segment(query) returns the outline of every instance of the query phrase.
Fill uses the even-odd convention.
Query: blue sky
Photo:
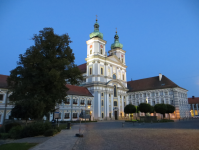
[[[15,68],[18,60],[19,54],[23,54],[27,48],[34,44],[31,38],[41,30],[46,27],[52,27],[57,34],[63,34],[68,33],[73,42],[70,46],[75,54],[76,59],[75,61],[77,65],[85,63],[86,53],[86,41],[89,40],[89,34],[93,32],[96,15],[98,15],[98,22],[100,26],[100,32],[104,33],[104,38],[107,42],[106,49],[110,51],[110,45],[114,42],[115,28],[118,28],[119,41],[124,45],[123,48],[126,52],[127,76],[127,80],[134,80],[156,76],[161,73],[169,78],[180,86],[188,90],[188,96],[199,96],[199,45],[199,1],[197,0],[138,0],[102,0],[98,1],[88,0],[60,0],[56,1],[52,0],[19,0],[15,1],[11,0],[0,0],[0,62],[1,74],[9,75],[10,71]]]

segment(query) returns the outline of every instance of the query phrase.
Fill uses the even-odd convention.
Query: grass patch
[[[34,143],[8,143],[10,144],[6,144],[0,145],[0,149],[3,150],[27,150],[36,145],[38,144]]]

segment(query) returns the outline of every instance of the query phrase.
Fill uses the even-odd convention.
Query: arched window
[[[101,75],[103,75],[103,68],[101,68]]]
[[[116,79],[116,75],[114,73],[113,75],[113,79]]]
[[[114,97],[117,97],[117,88],[115,84],[114,87]]]
[[[92,75],[92,68],[90,68],[90,73],[88,74]]]
[[[101,54],[103,54],[103,50],[101,48]]]

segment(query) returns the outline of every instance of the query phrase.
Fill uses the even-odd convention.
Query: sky
[[[86,42],[89,38],[89,34],[94,31],[94,26],[96,15],[98,16],[99,30],[104,35],[103,39],[107,41],[106,50],[110,50],[111,45],[114,41],[115,32],[117,27],[120,43],[123,43],[123,48],[126,52],[127,80],[135,80],[157,76],[161,73],[183,88],[188,89],[188,97],[194,96],[199,97],[199,19],[199,1],[197,0],[119,0],[102,0],[98,1],[90,0],[27,0],[0,0],[0,74],[9,75],[11,70],[15,68],[19,59],[19,54],[23,54],[30,46],[34,45],[34,41],[30,39],[41,30],[46,27],[52,27],[55,33],[60,35],[68,33],[72,41],[70,45],[75,55],[75,63],[78,65],[85,63],[85,58],[87,57]]]

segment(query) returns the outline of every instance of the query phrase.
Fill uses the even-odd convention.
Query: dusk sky
[[[180,86],[188,90],[188,97],[195,96],[199,96],[199,18],[199,0],[110,0],[102,0],[98,1],[90,0],[14,0],[0,0],[0,67],[1,69],[0,74],[9,75],[11,70],[15,68],[19,59],[19,54],[25,53],[26,49],[34,44],[32,37],[45,27],[52,27],[55,33],[60,35],[67,33],[73,42],[70,46],[72,48],[76,58],[75,63],[78,65],[85,63],[85,59],[87,56],[86,47],[86,41],[89,40],[89,34],[94,31],[94,25],[97,14],[98,17],[99,29],[104,35],[103,39],[107,42],[105,51],[109,51],[111,45],[114,41],[115,30],[118,29],[119,41],[123,44],[123,48],[126,52],[127,78],[128,81],[157,76],[161,73]]]

